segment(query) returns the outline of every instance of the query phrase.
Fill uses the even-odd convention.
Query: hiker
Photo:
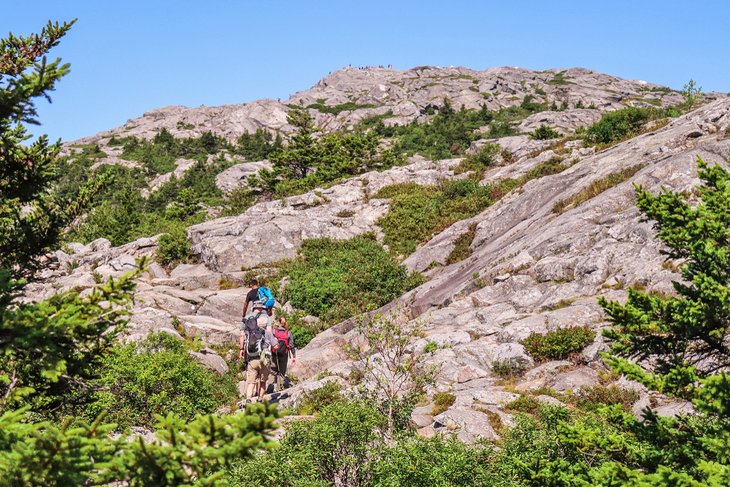
[[[274,392],[280,392],[284,390],[287,367],[290,354],[292,358],[292,363],[296,363],[296,350],[293,336],[287,325],[286,317],[280,317],[277,325],[273,331],[274,338],[277,340],[277,345],[272,348],[272,367],[274,388]]]
[[[257,279],[252,279],[249,284],[250,289],[246,296],[242,314],[242,320],[245,320],[248,312],[249,303],[251,303],[253,312],[257,320],[264,311],[267,316],[267,329],[271,324],[271,317],[273,313],[273,307],[275,303],[275,300],[271,291],[268,287],[261,285]]]
[[[266,383],[269,375],[271,356],[271,348],[277,346],[278,342],[268,328],[264,329],[259,326],[257,317],[252,314],[245,317],[241,323],[240,346],[239,357],[247,363],[246,372],[246,400],[250,402],[255,396],[258,400],[262,400],[266,392]]]

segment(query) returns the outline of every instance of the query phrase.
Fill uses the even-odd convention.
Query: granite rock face
[[[598,152],[578,141],[539,141],[526,135],[544,123],[567,135],[597,119],[602,112],[630,105],[670,105],[681,101],[681,95],[641,81],[629,81],[581,69],[537,71],[498,67],[482,71],[458,68],[417,67],[406,71],[378,68],[339,70],[284,102],[271,100],[219,107],[170,107],[154,110],[116,129],[75,142],[104,145],[106,163],[133,164],[120,158],[120,151],[105,144],[112,135],[150,138],[163,127],[180,138],[212,131],[231,140],[260,128],[287,134],[287,102],[306,105],[324,132],[348,127],[365,117],[379,115],[386,124],[426,121],[447,96],[455,107],[497,109],[522,103],[526,96],[561,108],[529,116],[519,125],[520,136],[474,141],[471,152],[491,142],[501,145],[500,162],[484,173],[482,183],[521,177],[537,165],[559,155],[570,166],[561,173],[532,180],[474,217],[448,226],[403,261],[410,270],[426,273],[430,280],[379,311],[399,309],[421,322],[425,336],[413,345],[418,349],[436,346],[423,360],[440,368],[433,391],[453,393],[455,405],[437,416],[421,409],[414,418],[424,435],[447,430],[468,441],[494,437],[513,420],[504,407],[521,394],[550,388],[567,393],[598,383],[602,367],[599,354],[607,346],[600,337],[569,361],[535,363],[520,342],[529,335],[571,326],[586,326],[597,332],[607,323],[595,298],[624,299],[626,287],[637,284],[662,293],[672,292],[671,282],[680,278],[665,261],[651,223],[642,221],[634,203],[633,184],[684,191],[697,185],[695,156],[723,164],[730,149],[730,98],[722,97],[657,129]],[[232,344],[238,341],[245,271],[295,257],[304,239],[323,237],[344,239],[370,232],[382,238],[378,220],[388,211],[389,201],[373,197],[383,187],[397,183],[437,184],[445,179],[466,176],[453,174],[459,158],[434,162],[414,157],[404,166],[358,176],[337,185],[281,200],[258,203],[237,216],[213,219],[187,229],[198,262],[169,269],[153,262],[139,280],[126,340],[138,340],[155,331],[200,338],[208,344]],[[29,286],[25,299],[38,300],[71,288],[84,293],[101,281],[136,269],[135,258],[156,255],[156,236],[113,248],[104,238],[85,245],[72,243],[48,256],[39,281]],[[327,380],[336,380],[346,387],[351,368],[345,346],[360,339],[351,319],[322,332],[298,353],[298,362],[289,369],[299,380],[283,400],[289,406]],[[640,169],[626,181],[560,212],[556,204],[579,194],[597,180],[639,165]],[[247,176],[268,165],[267,161],[238,163],[218,175],[217,185],[225,194],[246,185]],[[634,412],[653,405],[664,415],[687,411],[686,405],[659,400],[640,390]],[[509,391],[499,384],[498,364],[517,363],[526,369]],[[445,265],[456,242],[470,227],[475,229],[468,258]],[[226,363],[216,354],[199,352],[193,357],[222,374]],[[191,166],[185,161],[177,161],[176,178]],[[537,399],[544,402],[560,401],[543,393]],[[150,188],[163,183],[162,176]]]
[[[221,272],[232,272],[247,268],[254,268],[295,257],[303,239],[326,237],[344,239],[378,230],[376,221],[388,211],[388,201],[372,197],[382,188],[389,185],[408,182],[429,185],[453,176],[451,169],[459,160],[428,161],[414,157],[409,164],[384,171],[367,173],[326,189],[316,189],[309,193],[284,199],[256,204],[239,216],[216,219],[190,227],[188,233],[194,251],[208,268]]]
[[[545,112],[525,121],[520,130],[528,132],[543,123],[554,124],[559,131],[570,132],[581,124],[587,124],[603,111],[618,109],[628,105],[648,106],[656,104],[667,106],[682,101],[681,95],[644,81],[626,80],[581,68],[558,70],[534,71],[513,67],[501,67],[479,70],[457,67],[420,66],[405,70],[370,67],[363,69],[348,67],[333,72],[308,89],[294,94],[286,100],[263,99],[248,103],[208,107],[169,106],[149,111],[117,128],[75,141],[71,144],[99,143],[103,145],[111,137],[136,136],[149,139],[164,127],[176,137],[195,137],[209,130],[234,142],[243,133],[252,133],[259,129],[288,134],[292,129],[285,119],[290,105],[303,105],[309,109],[317,124],[325,131],[347,128],[368,117],[379,116],[388,124],[407,124],[414,120],[428,120],[428,108],[441,106],[445,97],[449,99],[454,107],[479,108],[484,104],[491,110],[518,105],[528,97],[530,101],[564,109],[559,112]]]
[[[634,183],[656,192],[665,187],[682,192],[697,185],[696,156],[700,156],[709,162],[726,164],[730,143],[726,135],[730,122],[730,99],[724,98],[672,121],[666,127],[583,157],[562,173],[534,180],[475,217],[452,225],[420,248],[404,262],[413,270],[423,270],[435,261],[444,263],[456,240],[470,224],[476,224],[476,235],[471,244],[472,254],[464,261],[430,270],[430,280],[379,312],[398,307],[422,322],[426,336],[415,345],[433,341],[443,345],[425,359],[441,368],[435,390],[479,391],[488,393],[499,390],[491,371],[495,361],[522,360],[527,367],[534,366],[519,342],[532,332],[542,333],[562,327],[586,326],[598,332],[606,323],[596,297],[623,300],[626,287],[638,284],[661,293],[673,292],[671,282],[682,278],[666,262],[651,222],[642,221],[634,202]],[[525,393],[547,387],[569,393],[599,383],[599,372],[604,369],[597,352],[606,346],[598,334],[595,342],[587,347],[576,361],[540,364],[517,380],[516,389]],[[298,363],[290,371],[302,380],[346,360],[342,347],[358,335],[347,321],[317,336],[299,355]],[[579,193],[596,180],[639,164],[641,169],[625,181],[565,211],[553,211],[556,203]],[[460,396],[459,413],[447,423],[466,438],[476,425],[458,426],[464,407],[479,413],[484,403],[472,397]],[[524,170],[523,164],[536,164],[534,156],[498,169],[501,178]],[[674,414],[688,407],[658,399],[653,400],[661,414]],[[649,405],[648,400],[640,399],[636,412]],[[482,418],[480,427],[489,425]]]

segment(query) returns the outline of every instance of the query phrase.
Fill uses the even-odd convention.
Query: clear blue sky
[[[461,65],[478,69],[506,65],[537,69],[580,66],[631,79],[643,79],[679,89],[691,76],[707,91],[730,91],[729,35],[730,1],[576,1],[459,1],[411,0],[325,1],[125,0],[112,2],[99,0],[2,0],[0,11],[0,37],[8,33],[27,34],[38,30],[46,21],[78,18],[77,24],[52,54],[72,64],[72,70],[53,95],[53,105],[40,104],[42,127],[32,129],[68,140],[111,128],[156,107],[177,104],[192,106],[239,103],[265,97],[284,98],[296,91],[307,88],[329,72],[347,65],[392,65],[404,69],[419,65]]]

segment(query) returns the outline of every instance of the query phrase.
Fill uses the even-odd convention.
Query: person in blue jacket
[[[261,285],[257,279],[252,279],[249,284],[250,288],[245,300],[242,315],[242,321],[247,316],[248,308],[250,303],[252,307],[252,313],[258,318],[264,312],[267,314],[267,328],[270,326],[273,313],[273,308],[275,304],[275,300],[271,291],[268,287]]]

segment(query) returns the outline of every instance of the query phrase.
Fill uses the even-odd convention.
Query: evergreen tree
[[[287,116],[288,123],[296,129],[286,148],[272,155],[271,160],[275,171],[288,177],[299,179],[306,177],[310,170],[316,166],[319,159],[319,153],[314,135],[317,130],[312,117],[306,108],[292,108]]]
[[[39,97],[48,98],[48,93],[54,89],[57,81],[69,71],[69,64],[62,64],[60,59],[48,63],[45,55],[69,29],[73,23],[53,24],[49,22],[39,35],[17,37],[11,34],[7,39],[0,40],[0,281],[6,284],[0,292],[7,292],[10,278],[28,277],[36,266],[36,258],[47,250],[57,239],[65,223],[73,216],[77,205],[62,205],[48,189],[55,176],[55,159],[61,148],[60,141],[50,145],[47,136],[42,136],[29,146],[24,144],[30,137],[23,124],[37,124],[34,100]]]
[[[658,418],[649,412],[644,422],[634,427],[635,434],[650,440],[655,450],[641,467],[642,471],[629,474],[651,485],[730,485],[730,172],[719,166],[709,166],[698,157],[699,175],[704,184],[699,189],[700,202],[694,205],[684,194],[667,191],[655,195],[641,188],[637,188],[637,205],[656,225],[658,236],[667,247],[668,258],[684,260],[681,269],[683,281],[674,283],[677,296],[658,296],[629,289],[627,303],[600,301],[614,325],[604,333],[613,341],[608,361],[614,370],[640,382],[651,390],[691,401],[697,411],[696,415],[676,418]],[[628,475],[626,468],[613,466],[610,474]]]
[[[271,429],[276,413],[266,405],[249,409],[247,414],[220,417],[202,416],[187,424],[175,416],[159,417],[155,438],[147,443],[125,433],[112,440],[115,425],[102,423],[103,415],[90,425],[70,417],[60,422],[60,406],[67,410],[84,401],[90,390],[90,380],[99,375],[99,364],[124,325],[134,286],[134,274],[111,280],[83,296],[73,290],[36,303],[14,301],[14,295],[22,289],[24,278],[32,277],[39,256],[54,245],[68,220],[80,211],[88,195],[82,194],[65,207],[51,190],[60,143],[49,145],[45,135],[29,146],[22,144],[29,139],[22,123],[36,123],[34,99],[46,95],[69,69],[58,60],[48,63],[44,56],[70,28],[72,23],[49,24],[37,35],[0,40],[0,413],[0,485],[100,485],[117,484],[145,486],[214,485],[232,459],[247,458],[257,449],[267,444],[265,433]]]

